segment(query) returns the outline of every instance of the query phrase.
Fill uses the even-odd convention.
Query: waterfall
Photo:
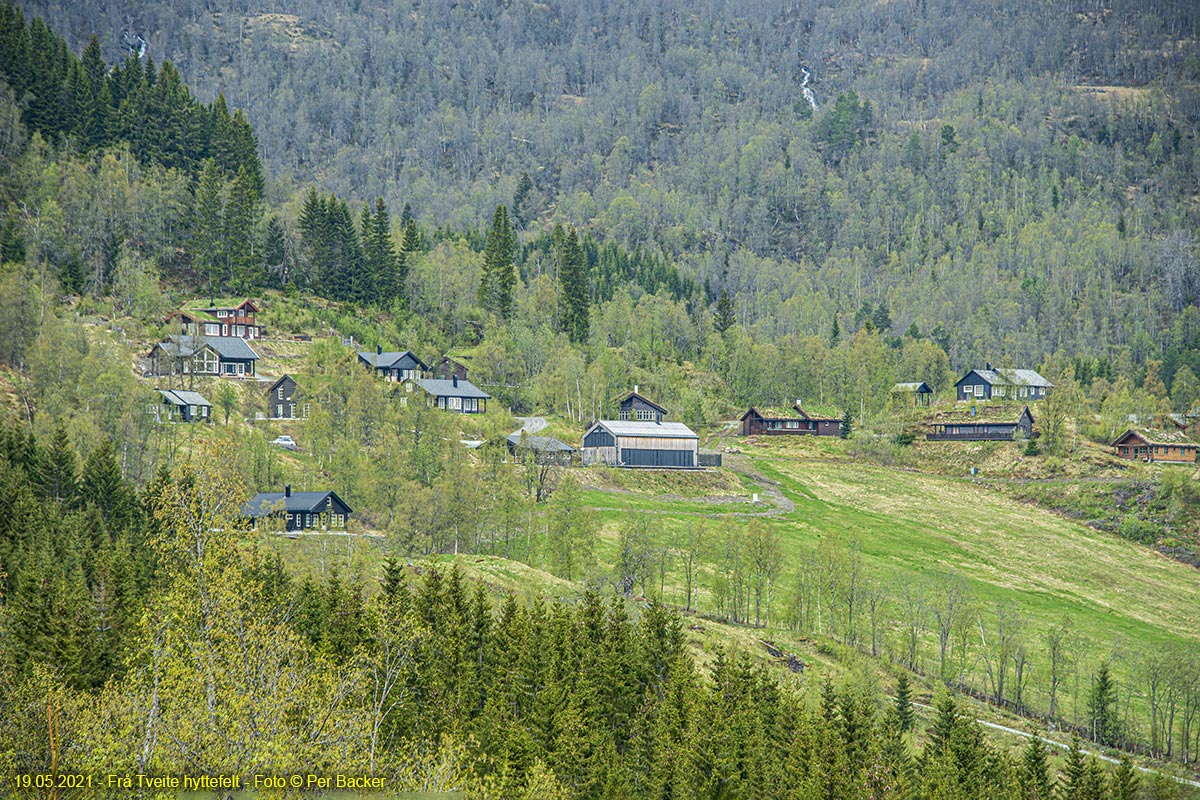
[[[813,90],[808,85],[811,77],[811,73],[807,67],[802,67],[803,79],[800,87],[803,95],[814,113],[816,112],[818,107]]]

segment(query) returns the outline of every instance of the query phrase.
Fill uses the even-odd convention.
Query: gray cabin
[[[1018,401],[1034,401],[1042,399],[1054,385],[1034,370],[1023,369],[995,368],[989,362],[984,369],[972,369],[956,383],[956,397],[959,402],[978,400],[1003,399]]]
[[[554,437],[533,435],[520,431],[506,436],[506,444],[510,455],[515,458],[532,457],[533,462],[538,465],[550,465],[569,466],[577,449]]]
[[[429,372],[429,367],[411,351],[383,351],[381,346],[377,346],[375,353],[364,351],[357,351],[359,362],[374,370],[388,380],[397,382],[412,379],[419,379]]]
[[[212,413],[212,406],[204,397],[195,391],[179,390],[158,390],[162,398],[161,404],[157,408],[155,415],[160,422],[164,417],[159,411],[166,409],[166,420],[188,422],[199,421],[211,421]]]
[[[162,376],[177,375],[218,375],[230,377],[254,377],[256,369],[257,354],[243,338],[181,335],[173,336],[154,346],[148,355],[150,366],[150,374]]]
[[[636,385],[634,390],[618,399],[618,419],[624,421],[649,421],[661,423],[668,412],[665,408],[639,394]]]
[[[314,529],[343,530],[353,510],[332,490],[312,492],[292,492],[290,485],[286,485],[283,492],[258,493],[243,508],[243,517],[250,519],[256,529],[261,525],[282,524],[285,531],[298,531]]]
[[[304,409],[299,403],[300,394],[297,383],[289,374],[285,374],[267,389],[266,396],[269,419],[295,419],[308,416]]]
[[[597,422],[583,435],[582,460],[585,465],[601,463],[611,466],[665,468],[697,468],[699,464],[699,437],[683,423],[644,421],[602,420]]]
[[[461,380],[455,375],[448,379],[410,379],[405,382],[407,392],[413,393],[419,390],[428,396],[430,404],[440,409],[466,414],[486,413],[486,402],[491,396],[467,380]]]

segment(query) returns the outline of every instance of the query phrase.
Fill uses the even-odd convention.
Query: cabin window
[[[283,404],[277,404],[276,409],[276,417],[283,417]]]
[[[624,421],[628,421],[630,419],[629,410],[627,409],[621,409],[619,416],[620,420]]]
[[[654,411],[647,409],[637,409],[637,419],[640,421],[652,421],[654,418]]]
[[[975,397],[980,398],[984,397],[984,385],[975,385],[974,388],[974,393]]]
[[[463,412],[474,413],[478,412],[478,400],[473,398],[463,398]]]
[[[799,422],[796,420],[787,420],[787,428],[792,429],[797,429],[799,426]]]
[[[284,397],[284,390],[281,386],[278,390],[278,399],[283,399]]]
[[[220,326],[215,323],[205,323],[205,335],[214,336],[219,335]]]
[[[462,410],[462,398],[458,397],[450,397],[449,400],[449,408],[452,410]]]
[[[217,317],[220,318],[225,318],[228,314],[229,313],[225,310],[218,310],[217,313]]]
[[[1019,395],[1022,399],[1023,398],[1027,397],[1028,392],[1028,388],[1022,387],[1019,391]]]

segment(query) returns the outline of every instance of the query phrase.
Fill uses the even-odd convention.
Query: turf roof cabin
[[[468,380],[469,372],[469,367],[467,363],[459,358],[448,355],[444,355],[433,371],[436,378],[445,379],[450,379],[455,377],[463,381]]]
[[[290,485],[286,485],[283,492],[259,493],[244,506],[242,516],[251,520],[255,528],[264,527],[275,530],[297,531],[314,529],[335,530],[344,530],[352,510],[334,491],[292,492]]]
[[[375,353],[364,351],[357,351],[359,362],[373,369],[389,381],[402,381],[410,379],[420,379],[429,371],[429,367],[414,354],[410,351],[383,351],[381,346],[377,346]]]
[[[956,383],[956,394],[958,401],[1001,399],[1027,401],[1035,401],[1043,398],[1054,385],[1035,371],[1026,369],[994,368],[989,362],[984,369],[972,369]]]
[[[1034,419],[1028,407],[1019,405],[982,405],[973,405],[968,409],[937,412],[931,421],[932,432],[928,433],[926,438],[931,441],[999,441],[1012,440],[1017,437],[1018,431],[1026,438],[1031,437]]]
[[[751,407],[742,417],[742,435],[804,435],[837,436],[841,434],[841,417],[834,408],[812,407],[806,411],[798,400],[792,407]]]
[[[1195,463],[1197,458],[1198,445],[1181,430],[1155,430],[1151,429],[1137,430],[1130,429],[1113,441],[1114,452],[1119,458],[1155,462]]]
[[[261,338],[264,332],[263,327],[256,322],[256,313],[260,310],[251,299],[237,299],[217,298],[205,303],[201,301],[190,303],[168,317],[167,322],[177,320],[182,324],[184,333],[191,336],[232,337],[252,340]]]

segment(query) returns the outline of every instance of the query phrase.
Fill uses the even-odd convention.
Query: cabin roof
[[[202,396],[198,392],[185,390],[160,390],[159,391],[166,400],[177,406],[207,406],[211,407],[211,403]]]
[[[635,391],[631,391],[619,397],[616,401],[619,406],[634,398],[638,399],[657,410],[664,415],[668,414],[668,410]]]
[[[267,516],[281,508],[278,504],[282,502],[282,509],[288,512],[316,513],[325,510],[327,498],[332,498],[349,512],[353,510],[331,490],[312,492],[293,492],[287,497],[284,492],[271,492],[259,493],[249,500],[243,508],[243,515],[251,517],[260,517]]]
[[[531,450],[538,452],[576,452],[575,448],[554,437],[527,435],[522,439],[521,431],[506,436],[506,440],[514,446],[524,446]]]
[[[933,424],[1016,424],[1025,414],[1029,414],[1031,421],[1033,417],[1027,406],[990,403],[980,403],[974,407],[974,413],[969,409],[959,409],[940,411],[934,415],[932,420]]]
[[[597,427],[602,427],[614,436],[656,438],[682,438],[699,439],[698,435],[684,424],[679,422],[630,421],[620,420],[600,420],[589,429],[588,434]]]
[[[390,351],[376,352],[359,350],[357,356],[375,369],[387,369],[393,367],[406,356],[410,358],[424,370],[428,371],[428,366],[411,351]]]
[[[1047,388],[1053,388],[1053,384],[1034,370],[1009,368],[995,368],[993,369],[972,369],[957,382],[960,384],[969,377],[972,372],[989,384],[995,386],[1003,386],[1008,385]]]
[[[842,410],[834,406],[819,404],[802,405],[798,403],[795,407],[799,414],[803,417],[810,420],[823,420],[840,421],[843,416]]]
[[[297,383],[293,377],[286,373],[269,386],[264,392],[268,394],[274,391],[287,380],[291,380],[295,384]]]
[[[204,337],[205,343],[212,347],[223,359],[240,360],[258,360],[258,355],[243,338],[232,337]]]
[[[896,393],[932,393],[932,389],[924,382],[903,382],[895,384],[892,391]]]
[[[762,419],[782,419],[797,420],[801,418],[799,411],[794,407],[764,406],[752,406],[742,417],[743,420],[752,412],[757,413]]]
[[[1180,430],[1140,429],[1129,429],[1112,442],[1111,446],[1117,446],[1135,436],[1148,444],[1155,445],[1186,445],[1197,446],[1197,443],[1190,439],[1185,432]]]
[[[415,379],[414,382],[427,393],[436,397],[455,397],[485,399],[490,399],[490,395],[477,387],[468,380],[462,379],[458,380],[456,386],[452,379]]]

